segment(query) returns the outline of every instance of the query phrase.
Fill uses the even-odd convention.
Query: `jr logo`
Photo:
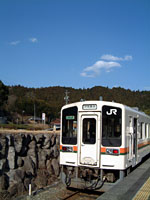
[[[111,114],[117,115],[117,109],[110,109],[109,113],[107,110],[106,114],[109,115],[113,115]]]

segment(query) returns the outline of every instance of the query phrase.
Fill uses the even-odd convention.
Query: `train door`
[[[100,114],[96,113],[98,114],[82,114],[80,120],[80,141],[80,154],[79,161],[80,165],[89,165],[97,167],[99,167],[99,162],[100,144],[98,143],[100,136]]]
[[[133,127],[132,123],[133,125],[133,121],[132,117],[130,117],[129,122],[128,137],[128,143],[129,149],[128,160],[130,160],[131,161],[133,157]]]
[[[132,160],[133,166],[135,166],[137,162],[137,118],[130,117],[130,127],[128,140],[129,144],[129,158],[127,159]]]
[[[136,165],[137,159],[137,118],[134,118],[133,121],[133,153],[135,160],[134,161]]]

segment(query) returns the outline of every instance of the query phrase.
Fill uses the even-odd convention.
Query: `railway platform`
[[[147,160],[139,166],[131,173],[120,182],[108,191],[104,193],[104,194],[97,198],[97,200],[150,200],[150,155],[149,155]]]

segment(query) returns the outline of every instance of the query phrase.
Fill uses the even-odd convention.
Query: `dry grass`
[[[25,133],[28,134],[26,133],[31,134],[31,133],[34,134],[39,134],[39,133],[43,134],[47,133],[45,134],[58,134],[59,136],[60,132],[61,131],[53,131],[43,130],[45,129],[41,130],[33,130],[19,129],[12,129],[4,128],[0,128],[0,133],[3,133],[8,134],[6,133],[13,134]]]

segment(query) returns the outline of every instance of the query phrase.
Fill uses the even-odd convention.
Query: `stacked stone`
[[[15,196],[22,194],[26,191],[28,191],[29,185],[30,184],[32,185],[32,189],[38,189],[46,186],[55,180],[59,175],[60,170],[59,165],[59,136],[55,134],[51,134],[45,133],[46,134],[22,133],[12,134],[0,133],[0,192],[1,200],[3,196],[5,200]]]

